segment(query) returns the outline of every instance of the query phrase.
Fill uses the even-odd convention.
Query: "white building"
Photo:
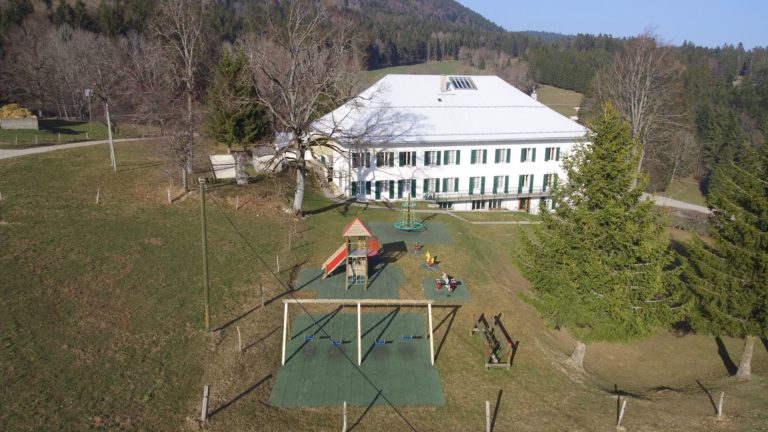
[[[435,201],[442,207],[460,210],[505,209],[537,212],[539,200],[545,200],[553,183],[563,176],[560,162],[576,141],[581,140],[587,131],[584,127],[552,110],[495,76],[387,75],[353,101],[338,108],[317,121],[314,126],[318,133],[331,135],[342,154],[325,149],[325,155],[320,158],[339,193],[362,200],[403,200],[410,194],[414,199]]]

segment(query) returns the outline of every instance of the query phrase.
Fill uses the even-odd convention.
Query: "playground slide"
[[[347,254],[347,246],[344,242],[334,253],[330,258],[323,263],[324,276],[322,277],[324,278],[330,275],[339,265],[345,261]]]

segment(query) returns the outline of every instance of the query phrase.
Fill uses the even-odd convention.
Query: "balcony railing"
[[[454,202],[478,200],[501,199],[535,198],[548,197],[551,191],[551,187],[524,187],[522,188],[516,187],[506,192],[498,190],[495,194],[492,189],[483,193],[479,191],[439,192],[429,192],[424,194],[424,199],[433,201],[437,203],[444,202]]]

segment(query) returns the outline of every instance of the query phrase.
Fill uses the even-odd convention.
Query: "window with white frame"
[[[440,165],[441,161],[440,159],[441,155],[442,152],[438,151],[425,151],[425,156],[424,165],[427,166],[433,166]]]
[[[456,150],[447,150],[443,152],[443,158],[444,156],[443,164],[446,165],[452,165],[459,164],[460,151]]]
[[[351,155],[352,168],[359,168],[363,167],[370,168],[370,154],[367,152],[353,152]]]
[[[495,163],[506,163],[510,162],[511,154],[511,149],[496,149],[495,152]]]
[[[399,153],[399,166],[416,166],[416,151],[408,152],[403,151]]]
[[[441,179],[442,183],[440,187],[440,192],[458,192],[459,184],[459,179],[456,177],[449,177]]]
[[[439,185],[439,179],[433,178],[429,178],[431,179],[425,179],[424,182],[424,186],[425,190],[423,192],[424,194],[437,192]]]
[[[476,177],[470,177],[470,194],[479,194],[483,192],[482,189],[484,185],[484,177],[480,176]]]
[[[470,163],[473,164],[485,164],[487,161],[487,149],[474,149],[476,150],[471,150],[471,155]]]
[[[548,147],[546,148],[545,149],[545,153],[544,160],[547,161],[552,161],[550,160],[559,161],[560,159],[560,148],[558,147]]]
[[[378,152],[376,155],[376,167],[394,167],[394,152]]]
[[[536,149],[534,148],[522,148],[521,151],[521,155],[520,162],[535,162],[536,158]]]

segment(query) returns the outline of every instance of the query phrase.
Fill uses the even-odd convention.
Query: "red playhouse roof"
[[[371,232],[370,228],[357,218],[355,218],[352,222],[345,227],[343,231],[342,236],[347,237],[358,236],[362,236],[373,237],[372,230]]]

